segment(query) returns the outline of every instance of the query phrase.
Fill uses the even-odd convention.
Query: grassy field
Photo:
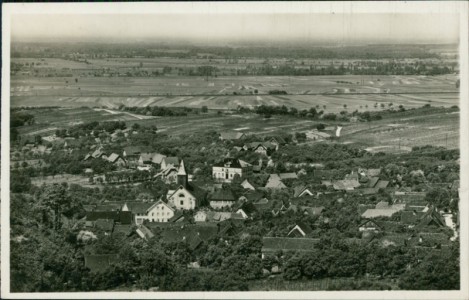
[[[71,78],[23,78],[15,76],[11,82],[11,106],[61,106],[72,107],[83,106],[115,108],[122,104],[129,106],[176,106],[197,107],[206,106],[217,109],[235,108],[239,105],[245,106],[270,105],[284,105],[301,109],[318,106],[328,112],[336,112],[344,109],[343,105],[347,104],[347,110],[379,110],[381,103],[386,104],[403,105],[407,108],[418,107],[430,102],[433,106],[446,106],[457,105],[459,101],[458,91],[455,86],[456,76],[452,75],[430,77],[422,76],[352,76],[270,77],[263,76],[255,77],[227,77],[211,78],[207,81],[199,77],[111,78],[77,78],[78,82]],[[268,95],[269,90],[286,90],[289,95]],[[373,106],[378,102],[378,108]]]

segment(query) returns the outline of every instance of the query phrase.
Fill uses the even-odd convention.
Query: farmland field
[[[327,76],[289,77],[285,76],[227,77],[211,78],[207,81],[199,77],[174,77],[136,78],[114,77],[110,78],[100,77],[76,78],[47,78],[13,77],[11,83],[11,106],[53,106],[76,107],[81,106],[115,108],[123,104],[127,106],[175,106],[198,107],[207,106],[214,109],[235,108],[239,106],[280,105],[302,109],[318,105],[327,112],[336,112],[342,110],[345,103],[349,111],[380,110],[380,104],[404,105],[405,108],[419,107],[430,102],[434,106],[443,106],[447,107],[458,104],[458,89],[454,86],[457,79],[456,75],[430,76],[369,76],[346,75],[342,76]],[[288,95],[268,95],[271,90],[285,90]],[[378,102],[378,107],[373,107]]]
[[[29,111],[35,116],[36,124],[21,127],[20,133],[28,135],[52,133],[58,128],[67,128],[76,124],[93,121],[114,120],[126,121],[127,125],[130,126],[135,123],[146,126],[155,125],[159,132],[175,136],[211,130],[219,131],[230,130],[263,136],[285,133],[305,132],[315,128],[319,122],[332,126],[338,125],[343,126],[340,138],[334,142],[352,144],[365,148],[371,152],[396,152],[409,151],[413,146],[434,145],[455,149],[459,147],[459,113],[457,109],[446,109],[430,108],[425,112],[421,110],[398,112],[386,115],[382,120],[370,122],[335,122],[320,120],[312,120],[288,116],[273,116],[269,119],[265,119],[261,116],[254,114],[233,114],[219,115],[213,111],[206,114],[190,114],[184,117],[148,117],[129,114],[117,110],[81,107],[77,108],[54,108]],[[186,126],[189,122],[192,126]]]

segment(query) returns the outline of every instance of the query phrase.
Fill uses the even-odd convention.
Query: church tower
[[[185,188],[187,188],[188,181],[188,177],[184,164],[183,160],[181,160],[177,175],[177,183],[178,185],[182,185]]]

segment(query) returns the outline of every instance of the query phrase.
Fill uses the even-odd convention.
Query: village
[[[157,186],[158,194],[145,193],[119,200],[111,199],[95,200],[78,203],[75,213],[61,214],[57,226],[75,233],[84,246],[84,267],[94,274],[102,274],[121,261],[118,248],[105,254],[96,247],[106,239],[117,239],[121,245],[140,239],[145,242],[172,245],[184,244],[188,254],[183,263],[184,267],[193,270],[209,270],[218,264],[207,262],[206,253],[219,240],[228,244],[257,238],[260,259],[254,278],[288,277],[290,256],[317,253],[326,238],[333,234],[346,244],[380,248],[399,247],[418,250],[423,253],[448,249],[458,240],[459,215],[457,209],[459,182],[454,174],[445,178],[455,178],[449,182],[429,183],[434,173],[429,174],[406,163],[408,168],[390,162],[380,166],[368,167],[369,163],[342,168],[329,168],[333,163],[321,163],[321,157],[316,157],[314,163],[296,159],[295,163],[282,160],[278,155],[283,150],[318,146],[329,147],[326,152],[333,151],[334,143],[329,137],[340,134],[340,127],[330,127],[325,130],[314,130],[305,137],[311,144],[302,145],[295,134],[259,137],[252,133],[244,133],[231,130],[211,133],[212,147],[221,149],[220,156],[211,156],[210,162],[200,161],[194,166],[194,158],[162,154],[150,146],[134,146],[134,138],[146,132],[156,143],[163,138],[154,129],[137,127],[128,128],[121,124],[120,129],[82,132],[77,138],[70,137],[72,130],[58,132],[52,136],[25,138],[12,149],[12,161],[23,158],[23,163],[12,163],[12,170],[21,171],[50,167],[43,158],[63,155],[65,160],[76,159],[83,168],[79,173],[84,187],[101,190],[109,186],[115,195],[124,186],[135,188],[145,185]],[[51,186],[54,190],[67,185],[67,177],[60,183],[60,175],[54,175],[59,182]],[[441,164],[436,172],[447,172],[451,167]],[[20,234],[13,239],[20,242],[27,238]],[[186,147],[185,143],[176,137],[181,148]],[[87,140],[89,146],[83,147],[82,140]],[[435,196],[434,187],[438,187],[439,194]],[[167,141],[175,140],[169,136],[164,136]],[[187,147],[191,147],[192,140],[188,140]],[[51,185],[42,183],[41,189]],[[114,145],[128,145],[120,148]]]

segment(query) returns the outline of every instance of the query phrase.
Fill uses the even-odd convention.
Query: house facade
[[[145,220],[151,222],[166,222],[174,216],[174,212],[175,210],[169,205],[161,200],[159,200],[151,206],[146,210],[145,214],[144,214],[140,216],[135,216],[135,221],[137,225],[142,224]]]
[[[232,181],[236,175],[243,176],[243,168],[240,163],[238,159],[234,159],[228,158],[222,162],[213,166],[212,169],[212,177],[216,180],[224,182],[232,182]]]

